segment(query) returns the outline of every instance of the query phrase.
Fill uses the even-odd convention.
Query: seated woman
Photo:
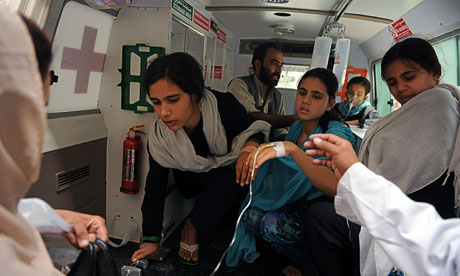
[[[443,218],[454,217],[455,194],[454,189],[454,175],[460,174],[458,156],[453,154],[458,136],[459,113],[458,90],[453,86],[439,82],[441,75],[441,66],[433,48],[427,41],[417,38],[409,38],[393,45],[385,54],[382,61],[382,76],[394,97],[402,104],[401,108],[378,121],[369,128],[363,141],[359,155],[360,161],[370,169],[394,183],[413,200],[432,204]],[[312,234],[306,237],[307,248],[312,250],[310,255],[320,275],[337,275],[347,270],[347,275],[359,275],[360,271],[364,275],[388,275],[394,267],[389,258],[367,233],[364,227],[359,235],[351,234],[352,241],[349,240],[349,223],[342,217],[336,215],[333,204],[323,204],[309,208],[306,218],[307,229]],[[458,180],[455,184],[458,188]]]
[[[373,106],[367,101],[370,90],[370,82],[366,78],[362,77],[355,77],[348,81],[347,85],[346,100],[338,104],[341,111],[344,116],[344,121],[349,125],[357,125],[362,128],[367,128],[376,121],[382,117]]]
[[[156,253],[161,238],[164,207],[167,190],[169,169],[172,168],[175,184],[185,198],[196,198],[193,209],[188,218],[182,231],[179,256],[181,262],[191,265],[198,264],[198,240],[209,240],[219,226],[230,214],[233,205],[236,211],[246,191],[234,183],[235,173],[234,164],[243,146],[257,145],[264,140],[264,132],[268,134],[271,125],[262,121],[254,121],[231,93],[212,92],[204,88],[204,82],[201,67],[192,56],[185,53],[174,53],[159,58],[150,63],[145,76],[144,84],[155,109],[148,139],[150,167],[146,182],[144,199],[142,204],[143,224],[143,235],[141,247],[131,255],[133,261]]]
[[[237,240],[230,250],[227,256],[227,265],[234,266],[242,259],[251,263],[258,255],[255,250],[255,237],[260,238],[277,252],[295,261],[299,261],[303,254],[302,236],[304,232],[302,224],[303,212],[311,203],[319,201],[333,201],[329,196],[335,195],[337,181],[332,170],[312,164],[312,158],[305,155],[304,143],[309,140],[310,135],[318,133],[333,133],[354,143],[354,138],[352,132],[341,120],[341,115],[334,103],[338,85],[337,79],[331,71],[321,68],[317,68],[307,72],[299,81],[296,98],[296,112],[300,119],[291,126],[285,141],[273,144],[263,144],[256,149],[252,149],[247,164],[244,168],[239,179],[242,185],[249,184],[250,176],[255,161],[257,169],[257,178],[255,178],[254,194],[251,205],[243,216],[244,224],[239,226],[237,230]],[[299,275],[301,272],[291,273],[284,269],[286,275]],[[286,157],[265,161],[282,155]],[[243,206],[250,200],[248,195]]]

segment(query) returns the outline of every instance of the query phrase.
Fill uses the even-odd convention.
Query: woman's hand
[[[81,248],[85,249],[88,248],[89,242],[94,242],[98,238],[106,242],[108,241],[108,232],[105,223],[105,219],[99,216],[92,215],[75,212],[67,210],[56,210],[57,213],[71,226],[75,233],[71,232],[63,232],[63,236],[66,237],[73,246],[80,249]]]
[[[246,145],[240,152],[239,158],[238,159],[236,163],[236,183],[241,184],[239,185],[244,186],[246,181],[249,180],[250,174],[248,174],[248,169],[249,167],[247,161],[250,154],[251,153],[256,150],[256,146],[252,145]]]
[[[140,259],[145,258],[149,256],[153,255],[158,251],[160,243],[152,243],[146,242],[141,244],[139,249],[134,252],[131,258],[131,260],[133,263]]]
[[[254,168],[254,172],[252,180],[254,180],[257,174],[257,170],[262,164],[268,160],[280,157],[289,156],[293,149],[293,146],[298,147],[291,142],[287,141],[280,141],[278,142],[269,143],[261,144],[257,149],[257,150],[250,153],[247,160],[246,165],[248,167],[247,172],[247,176],[246,181],[243,183],[247,185],[250,183],[252,171]],[[256,158],[255,163],[253,162]]]

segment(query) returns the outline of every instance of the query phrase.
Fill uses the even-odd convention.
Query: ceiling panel
[[[274,15],[275,11],[240,11],[231,10],[227,11],[212,11],[222,22],[227,27],[239,37],[269,37],[313,39],[322,33],[322,27],[328,17],[324,15],[309,14],[303,13],[293,12],[290,17],[279,17]],[[346,12],[348,13],[372,16],[389,19],[393,21],[424,0],[353,0]],[[334,0],[293,0],[287,4],[268,4],[259,0],[196,0],[208,8],[227,6],[252,7],[271,7],[296,8],[329,11],[333,10],[338,1]],[[346,36],[351,38],[353,44],[360,44],[367,40],[387,26],[387,23],[379,23],[344,17],[339,20],[339,22],[346,25]],[[272,25],[281,21],[288,21],[294,25],[297,33],[293,36],[280,36],[274,33],[274,29]]]
[[[236,33],[241,37],[264,37],[277,36],[274,31],[274,25],[283,21],[288,21],[292,23],[296,29],[295,37],[301,38],[308,38],[315,37],[321,29],[325,19],[325,16],[315,15],[310,15],[306,16],[302,14],[294,14],[287,19],[273,15],[273,12],[242,12],[217,12],[215,13],[224,23],[227,27]]]
[[[346,26],[345,37],[352,39],[352,44],[359,45],[373,36],[382,29],[387,27],[385,24],[373,22],[354,19],[347,18],[343,18],[339,21]],[[333,32],[333,35],[331,37],[335,38],[336,32]]]
[[[394,20],[400,17],[406,12],[414,7],[424,0],[386,0],[382,1],[370,0],[354,0],[351,4],[347,11],[347,12],[351,13],[355,13],[368,15],[387,18],[393,20]]]
[[[328,10],[332,8],[337,1],[335,0],[294,0],[286,4],[271,4],[264,2],[260,0],[196,0],[200,3],[205,6],[260,6],[262,7],[266,6],[273,7],[271,6],[288,7],[298,7],[311,9]]]

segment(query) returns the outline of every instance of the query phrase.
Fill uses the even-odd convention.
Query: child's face
[[[348,87],[346,96],[349,102],[353,102],[353,106],[356,107],[360,105],[367,99],[366,90],[364,86],[360,84],[353,84]]]
[[[315,121],[320,119],[324,115],[326,111],[330,111],[335,104],[335,99],[330,101],[326,86],[320,79],[313,77],[308,77],[301,82],[298,88],[296,96],[296,110],[298,115],[301,120],[308,121]]]
[[[417,63],[397,60],[388,65],[384,73],[384,78],[393,96],[402,104],[404,104],[417,95],[425,91],[434,87],[440,79],[440,76],[426,70]]]

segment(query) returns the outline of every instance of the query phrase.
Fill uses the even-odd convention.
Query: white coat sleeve
[[[413,201],[404,194],[396,185],[371,171],[360,163],[356,163],[348,169],[339,182],[335,202],[336,212],[341,215],[365,227],[394,263],[400,269],[407,275],[460,275],[460,219],[453,219],[443,220],[432,205]]]

